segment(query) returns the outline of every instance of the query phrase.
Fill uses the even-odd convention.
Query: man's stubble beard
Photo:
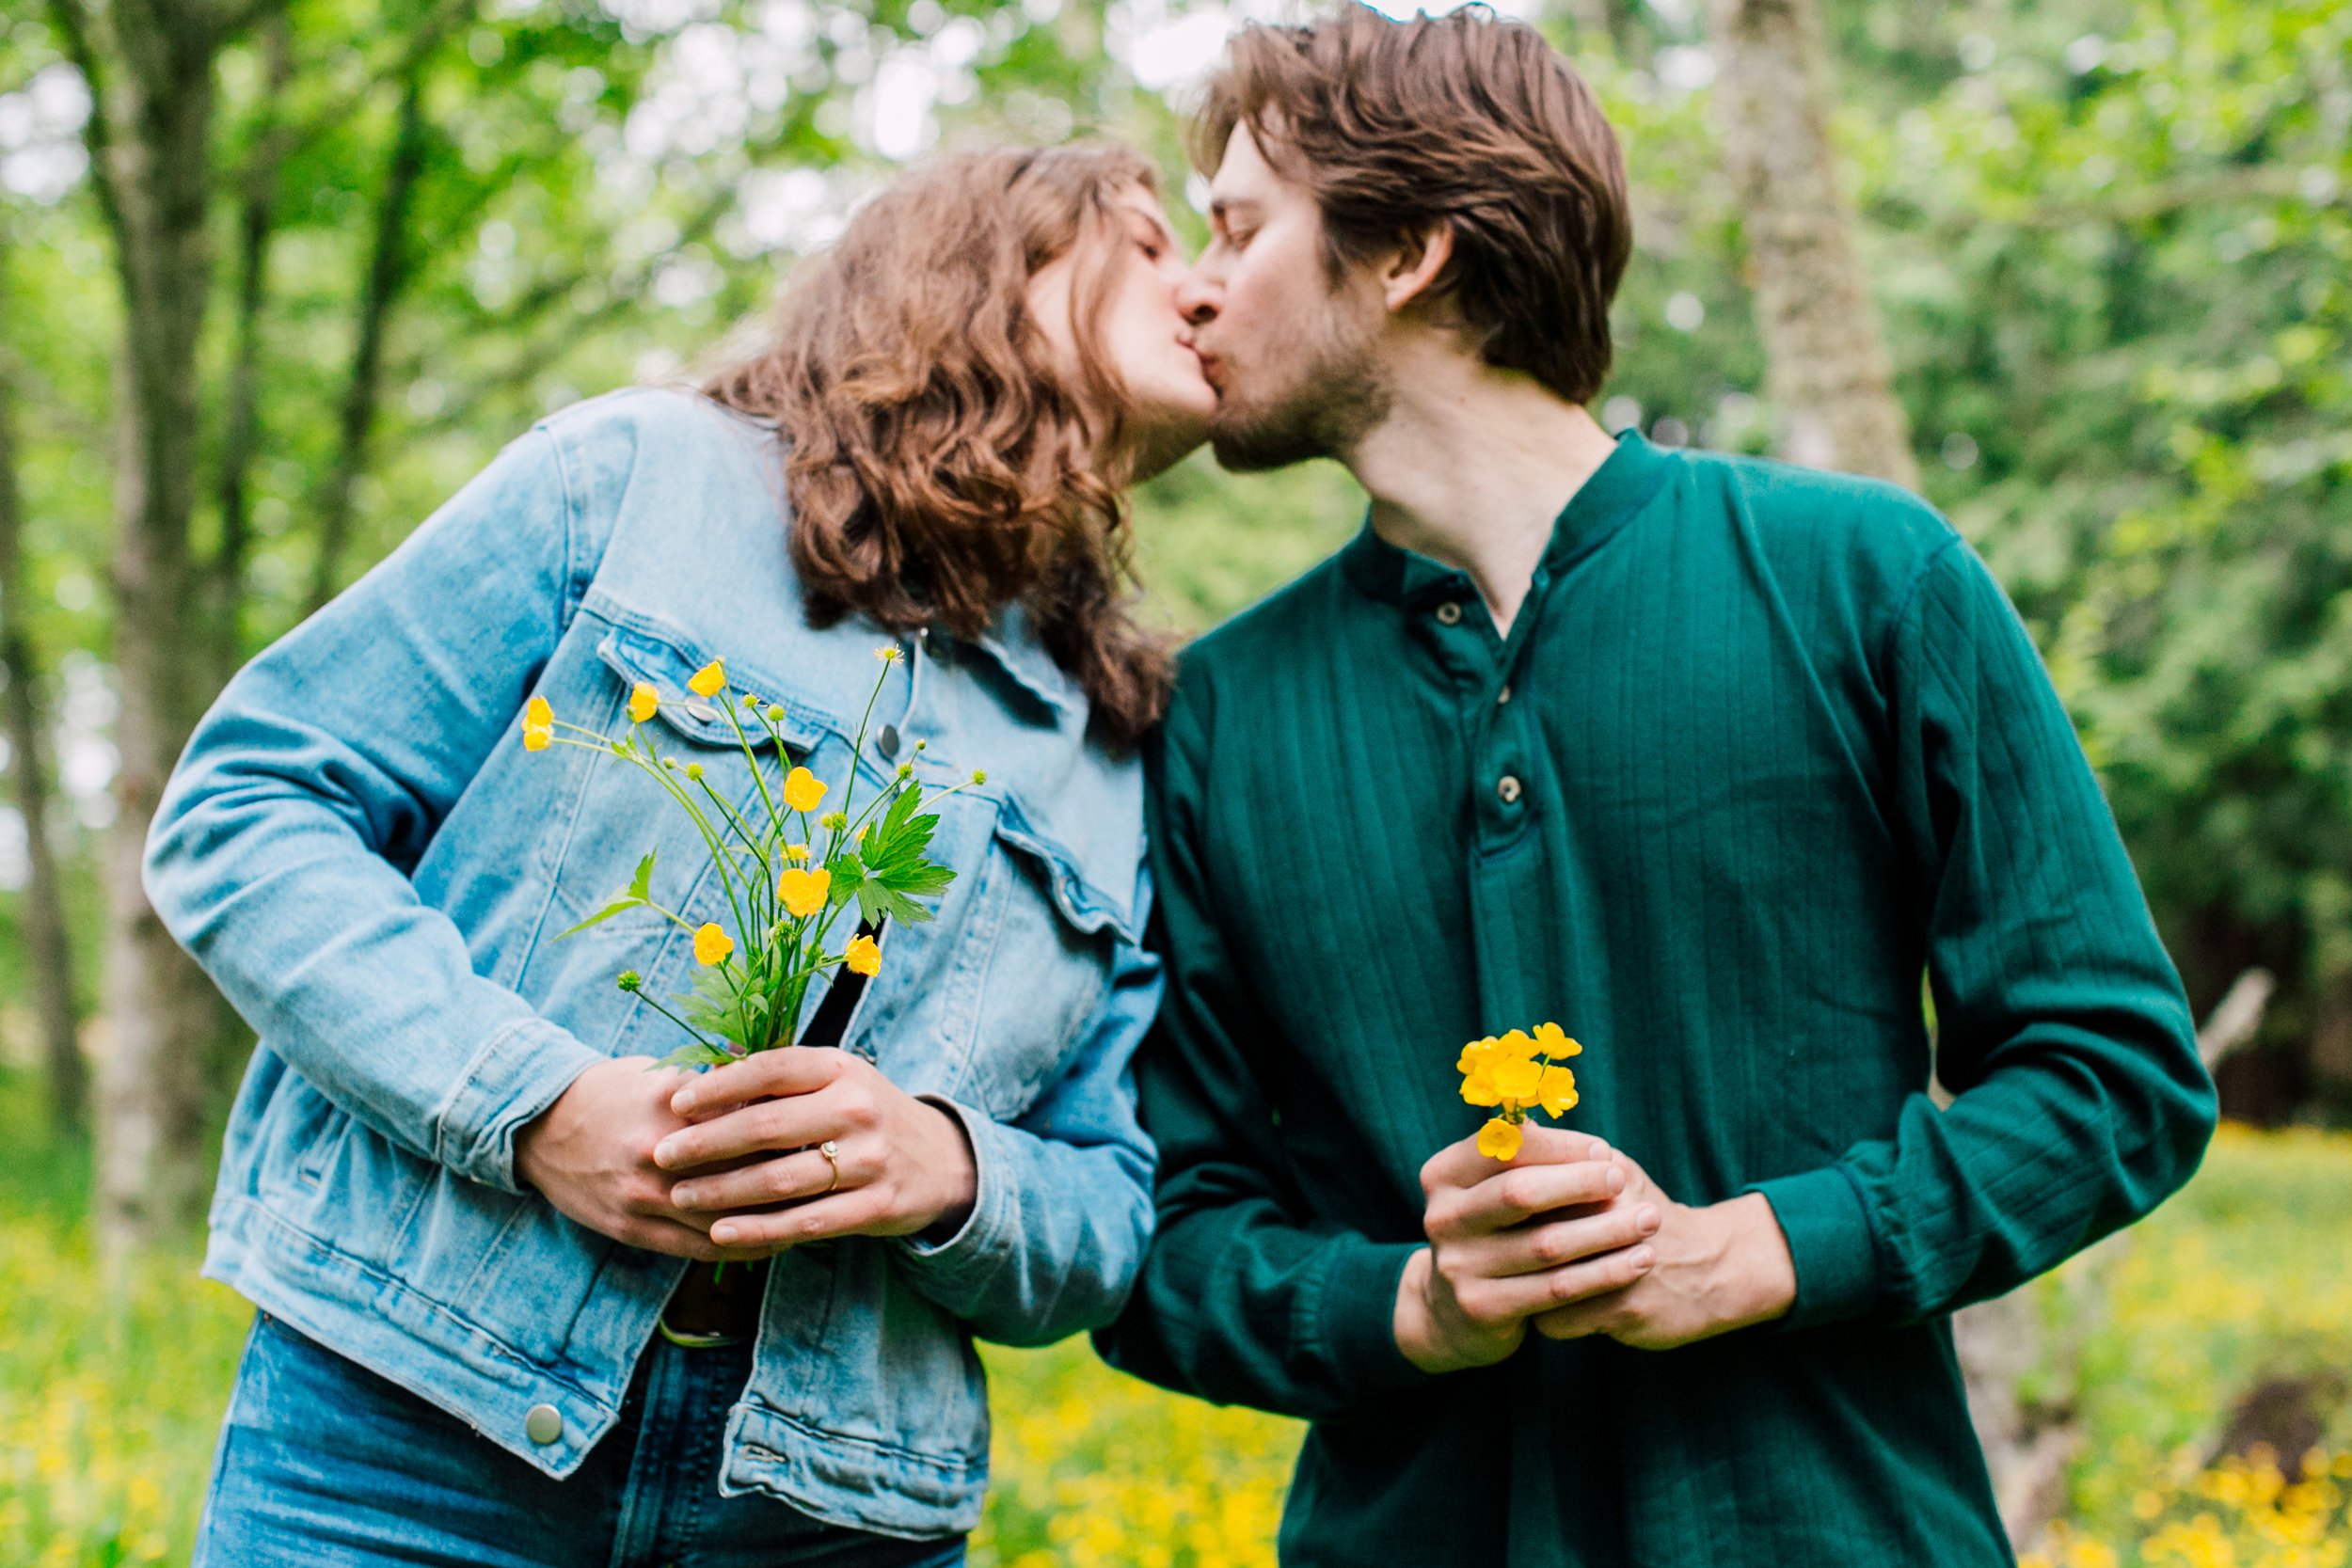
[[[1296,368],[1287,386],[1273,396],[1243,401],[1227,392],[1211,422],[1210,438],[1214,453],[1221,467],[1234,472],[1267,471],[1320,457],[1345,458],[1364,436],[1387,419],[1393,394],[1381,372],[1370,336],[1346,320],[1334,300],[1292,353],[1276,352],[1274,359],[1289,358]]]

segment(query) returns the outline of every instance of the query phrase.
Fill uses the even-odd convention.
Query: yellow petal
[[[544,696],[533,695],[526,704],[523,721],[526,727],[547,728],[551,726],[554,721],[551,706]]]
[[[1512,1058],[1504,1060],[1494,1069],[1492,1075],[1495,1085],[1506,1099],[1524,1101],[1533,1101],[1537,1095],[1542,1080],[1542,1066],[1532,1060]]]
[[[826,786],[804,767],[794,767],[787,776],[783,788],[784,800],[788,808],[796,812],[804,813],[817,809],[826,792]]]
[[[1501,1037],[1497,1043],[1498,1049],[1503,1055],[1523,1060],[1533,1057],[1536,1051],[1536,1041],[1523,1030],[1514,1029]]]
[[[1543,1069],[1537,1099],[1547,1114],[1556,1118],[1578,1103],[1579,1097],[1573,1072],[1565,1067],[1549,1066]]]
[[[1466,1075],[1460,1091],[1462,1099],[1468,1103],[1483,1107],[1500,1105],[1502,1097],[1490,1071],[1479,1069]]]
[[[523,744],[526,751],[536,752],[546,749],[551,743],[552,734],[549,726],[527,724],[523,732]]]
[[[695,673],[688,682],[690,689],[699,695],[707,697],[717,695],[723,688],[726,680],[723,661],[714,659]]]
[[[733,950],[735,943],[716,923],[707,923],[697,929],[694,938],[694,955],[698,963],[707,966],[716,965],[723,961]]]
[[[789,868],[779,874],[778,895],[793,917],[805,917],[816,914],[825,908],[829,897],[830,872],[822,868],[811,869]]]
[[[632,722],[644,723],[653,717],[658,708],[659,699],[656,688],[649,683],[640,682],[633,685],[628,710]]]
[[[1534,1031],[1534,1037],[1538,1049],[1543,1054],[1554,1058],[1563,1058],[1581,1054],[1582,1048],[1579,1042],[1566,1035],[1557,1023],[1548,1022],[1538,1025]]]
[[[1489,1037],[1466,1043],[1457,1058],[1456,1070],[1466,1074],[1478,1070],[1482,1065],[1492,1061],[1497,1042]]]
[[[1512,1160],[1520,1149],[1523,1134],[1518,1124],[1500,1118],[1488,1120],[1481,1129],[1476,1138],[1476,1148],[1481,1155],[1502,1161]]]
[[[810,850],[806,844],[791,844],[786,846],[783,851],[787,860],[794,862],[804,862],[809,858]]]
[[[881,953],[878,944],[873,938],[862,934],[852,938],[845,949],[844,961],[852,972],[869,977],[877,974],[881,966]]]

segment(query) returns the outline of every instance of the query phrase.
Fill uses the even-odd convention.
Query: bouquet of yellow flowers
[[[1579,1102],[1574,1073],[1559,1062],[1581,1053],[1582,1046],[1553,1022],[1544,1022],[1530,1033],[1518,1029],[1467,1043],[1456,1062],[1463,1078],[1461,1096],[1468,1104],[1498,1110],[1478,1132],[1476,1146],[1479,1153],[1503,1162],[1516,1157],[1523,1141],[1522,1126],[1530,1110],[1539,1107],[1555,1120]]]
[[[568,745],[628,762],[650,776],[692,820],[724,895],[734,929],[717,921],[695,925],[654,898],[655,852],[643,857],[625,891],[557,939],[642,909],[690,933],[698,969],[691,992],[674,997],[676,1012],[644,992],[639,973],[625,969],[615,981],[692,1037],[660,1066],[713,1065],[794,1042],[810,981],[838,965],[868,977],[881,970],[881,947],[870,931],[859,931],[835,951],[826,945],[841,911],[853,902],[871,930],[892,918],[912,925],[932,917],[917,899],[944,893],[956,874],[927,856],[939,817],[920,810],[926,799],[911,761],[898,764],[878,794],[852,815],[867,724],[899,648],[886,645],[875,654],[884,666],[860,721],[839,807],[818,815],[829,788],[803,766],[783,767],[782,707],[730,687],[722,660],[714,660],[689,678],[689,691],[725,712],[752,773],[756,799],[740,806],[712,787],[702,764],[662,755],[645,726],[665,701],[683,700],[636,682],[628,700],[628,732],[615,737],[558,720],[544,697],[532,696],[522,714],[526,750]],[[775,745],[777,778],[763,767],[746,719]],[[934,801],[986,779],[977,770],[966,781],[931,797]]]

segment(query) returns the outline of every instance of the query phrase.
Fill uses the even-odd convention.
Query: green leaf
[[[650,883],[658,850],[649,850],[647,854],[639,862],[628,889],[628,896],[643,901],[650,901]]]
[[[682,1045],[654,1064],[653,1068],[666,1068],[722,1065],[739,1059],[733,1055],[698,1039]]]
[[[558,934],[554,940],[561,941],[613,916],[636,909],[645,907],[647,900],[632,892],[609,904],[595,913]]]

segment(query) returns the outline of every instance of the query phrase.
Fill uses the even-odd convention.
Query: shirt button
[[[1510,685],[1506,684],[1500,689],[1497,699],[1498,705],[1507,705],[1510,701],[1513,693]]]
[[[1521,797],[1522,789],[1520,782],[1514,776],[1506,774],[1500,779],[1497,785],[1497,795],[1505,805],[1517,803]]]
[[[542,1403],[532,1406],[526,1416],[526,1434],[533,1445],[547,1446],[557,1442],[563,1435],[564,1422],[560,1412],[552,1404]]]
[[[878,736],[878,746],[883,757],[896,759],[900,747],[900,735],[894,724],[884,723]]]
[[[1454,601],[1445,601],[1437,607],[1434,613],[1439,624],[1450,626],[1458,624],[1462,617],[1462,610],[1460,605]]]

